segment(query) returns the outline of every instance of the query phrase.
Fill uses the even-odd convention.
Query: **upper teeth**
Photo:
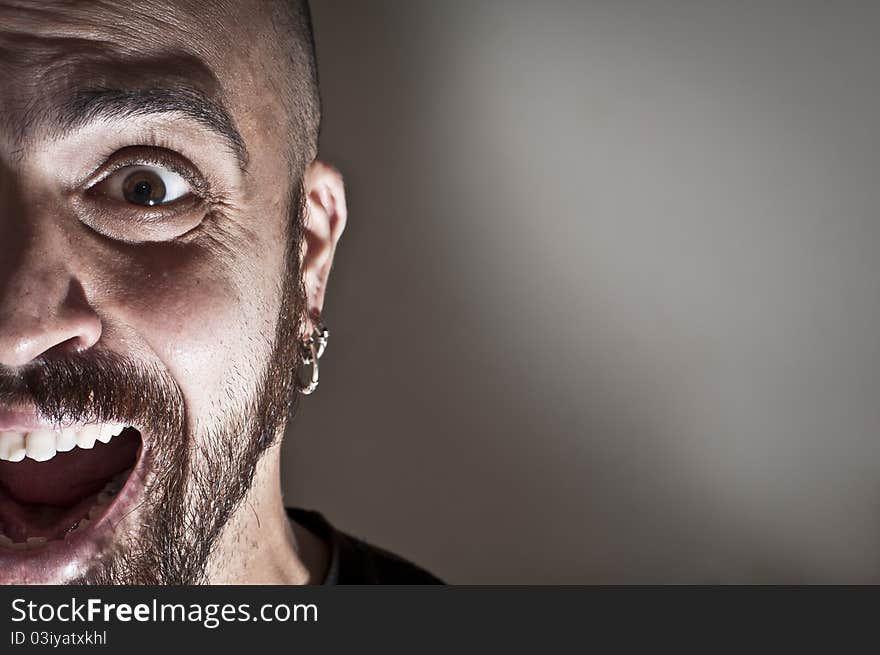
[[[106,423],[84,425],[78,429],[66,428],[58,430],[48,429],[40,429],[26,432],[20,431],[0,431],[0,460],[18,462],[27,457],[39,462],[51,460],[57,452],[68,452],[76,446],[86,449],[92,449],[96,441],[106,443],[123,431],[126,426],[122,424]]]

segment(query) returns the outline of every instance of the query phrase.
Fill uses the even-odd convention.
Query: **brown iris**
[[[128,175],[122,185],[123,194],[126,200],[134,204],[145,206],[152,206],[161,203],[166,195],[166,189],[161,177],[151,170],[139,170]]]

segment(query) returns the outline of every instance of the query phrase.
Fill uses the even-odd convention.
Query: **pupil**
[[[149,201],[150,197],[152,193],[152,187],[149,183],[145,181],[141,181],[136,184],[134,188],[134,193],[136,197],[140,200]]]

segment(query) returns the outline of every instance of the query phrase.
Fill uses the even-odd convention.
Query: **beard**
[[[279,288],[281,302],[274,334],[269,335],[268,361],[244,367],[249,371],[262,371],[257,379],[244,384],[238,399],[221,415],[210,417],[208,421],[187,421],[183,392],[167,371],[158,366],[137,362],[119,354],[95,349],[78,355],[35,362],[20,371],[0,369],[0,403],[33,404],[45,418],[57,422],[117,421],[140,426],[150,435],[148,454],[150,463],[141,504],[134,510],[138,522],[125,531],[102,557],[69,583],[111,585],[188,585],[206,582],[206,570],[224,528],[251,489],[259,462],[266,451],[276,443],[289,414],[295,410],[298,382],[295,374],[302,361],[297,339],[306,303],[300,273],[300,249],[304,196],[298,184],[290,200],[290,219],[287,223],[287,251]],[[248,378],[233,366],[230,379],[243,380]],[[206,425],[195,434],[186,425]]]

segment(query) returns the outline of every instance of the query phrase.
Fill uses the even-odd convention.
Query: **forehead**
[[[250,120],[248,99],[254,86],[264,86],[270,73],[266,55],[255,49],[238,48],[235,44],[266,42],[255,36],[266,29],[266,19],[257,11],[242,12],[245,3],[205,2],[51,2],[31,0],[12,3],[0,0],[0,79],[4,80],[0,93],[0,125],[5,139],[26,142],[31,133],[52,124],[54,106],[84,90],[103,89],[174,88],[193,89],[241,113],[243,122]]]
[[[0,25],[5,36],[12,39],[20,38],[22,44],[30,42],[39,46],[65,45],[80,45],[90,49],[102,43],[135,51],[146,52],[164,43],[182,45],[197,41],[196,48],[209,48],[212,41],[216,42],[213,48],[218,49],[222,42],[213,37],[223,38],[232,29],[243,27],[236,12],[237,3],[223,2],[201,3],[184,0],[169,1],[147,0],[136,3],[121,3],[102,0],[18,0],[14,2],[3,0],[0,4]]]

